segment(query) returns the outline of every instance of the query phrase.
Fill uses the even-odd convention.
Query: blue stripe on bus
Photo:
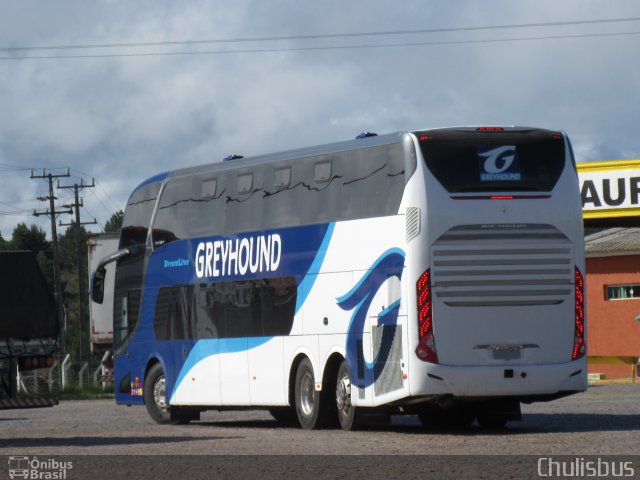
[[[403,271],[405,255],[400,248],[392,248],[383,253],[373,264],[351,290],[344,295],[336,299],[339,307],[346,311],[353,310],[347,333],[346,352],[346,358],[350,371],[356,373],[351,379],[353,385],[366,388],[375,382],[376,373],[374,363],[379,362],[383,363],[387,361],[391,344],[395,335],[395,329],[390,328],[383,328],[379,357],[371,363],[364,361],[364,352],[361,351],[364,328],[368,311],[375,296],[382,285],[388,280],[393,277],[401,278]],[[399,303],[394,303],[381,312],[381,324],[387,327],[392,327],[396,325],[399,311]]]
[[[326,233],[316,255],[305,276],[298,286],[295,311],[296,316],[303,305],[313,286],[316,280],[322,264],[326,255],[332,236],[335,225],[334,221],[328,225]]]
[[[263,345],[274,337],[244,337],[242,338],[206,339],[198,340],[193,347],[180,371],[179,375],[175,382],[172,394],[176,392],[185,376],[197,363],[212,355],[227,353],[234,353],[243,351]],[[327,253],[334,229],[335,223],[332,222],[327,225],[327,230],[314,258],[298,288],[297,298],[295,312],[296,315],[304,303],[311,290],[319,272]]]

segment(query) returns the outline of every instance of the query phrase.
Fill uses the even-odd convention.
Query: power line
[[[12,52],[21,51],[61,50],[107,48],[191,45],[231,43],[241,43],[298,40],[308,40],[363,37],[390,36],[436,33],[514,29],[565,26],[586,25],[640,21],[640,17],[630,17],[628,18],[621,18],[586,20],[550,22],[481,26],[454,27],[366,32],[338,33],[303,35],[248,37],[221,39],[187,40],[150,42],[111,43],[43,46],[8,47],[0,48],[0,51]]]
[[[95,184],[97,188],[103,193],[107,200],[109,200],[116,210],[117,211],[122,209],[111,197],[101,185],[101,184],[94,179]],[[94,196],[107,212],[111,215],[113,213],[102,201],[95,191],[91,191],[90,194]],[[76,168],[71,168],[84,176],[89,176],[89,174],[80,170]]]
[[[0,57],[0,60],[60,59],[136,57],[180,56],[201,55],[256,53],[275,53],[282,52],[363,49],[406,47],[432,46],[500,43],[530,41],[568,39],[627,36],[638,35],[640,31],[566,35],[503,38],[470,40],[460,40],[425,42],[408,42],[404,43],[347,45],[302,47],[293,47],[254,49],[223,50],[207,51],[194,51],[142,53],[101,54],[79,55],[50,55],[19,57]]]
[[[0,60],[49,59],[92,58],[133,57],[177,56],[211,54],[271,53],[283,52],[304,51],[337,50],[405,47],[449,45],[495,43],[523,41],[585,38],[592,37],[605,37],[629,35],[639,35],[640,31],[627,32],[548,36],[471,40],[423,42],[412,42],[388,44],[372,44],[302,47],[293,47],[258,49],[199,51],[177,52],[137,53],[78,55],[55,55],[20,57],[0,57]]]

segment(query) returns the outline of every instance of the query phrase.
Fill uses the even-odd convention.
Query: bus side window
[[[173,335],[172,339],[189,339],[194,337],[192,330],[192,325],[191,298],[193,295],[193,286],[182,286],[180,287],[173,287],[172,292],[171,311],[172,315],[171,319]]]
[[[129,311],[128,306],[128,299],[126,295],[118,295],[114,304],[114,345],[116,349],[123,344],[126,339],[129,330],[128,319],[128,315]]]
[[[264,280],[264,285],[261,290],[262,306],[262,334],[266,336],[288,335],[291,330],[295,313],[295,308],[297,296],[297,289],[294,277],[277,277]]]
[[[216,287],[213,283],[211,286],[205,285],[201,285],[197,286],[197,293],[194,297],[194,324],[195,338],[199,339],[206,338],[222,338],[224,334],[220,327],[224,325],[224,308],[220,309],[219,302],[216,305]]]
[[[137,324],[139,314],[140,298],[140,290],[130,290],[123,294],[117,295],[114,304],[114,344],[116,349],[122,345],[133,332]]]
[[[159,289],[156,301],[154,320],[154,332],[156,340],[160,341],[165,340],[170,340],[171,338],[170,320],[171,298],[171,287],[164,287]]]
[[[228,282],[225,284],[226,290],[225,304],[226,308],[226,333],[228,338],[234,338],[252,336],[251,329],[252,331],[253,318],[260,313],[255,311],[258,306],[254,298],[255,289],[252,281],[239,281],[237,282]]]

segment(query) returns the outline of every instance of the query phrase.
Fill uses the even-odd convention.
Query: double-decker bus
[[[476,418],[480,425],[495,427],[520,418],[520,402],[547,401],[587,389],[583,235],[578,179],[570,143],[564,132],[522,127],[461,127],[365,136],[355,140],[177,170],[152,177],[136,188],[127,203],[118,251],[103,260],[94,276],[93,299],[100,302],[106,264],[116,262],[114,308],[115,395],[118,404],[145,404],[152,418],[161,423],[190,421],[207,409],[264,408],[281,420],[296,420],[306,429],[338,424],[345,430],[354,429],[369,414],[416,413],[425,425],[470,425]]]

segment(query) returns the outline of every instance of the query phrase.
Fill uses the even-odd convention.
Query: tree
[[[25,223],[19,223],[14,229],[11,240],[8,241],[4,240],[0,241],[0,250],[31,250],[36,256],[36,260],[46,279],[53,292],[52,249],[51,244],[46,238],[46,232],[35,224],[28,228]]]
[[[124,216],[124,212],[122,210],[118,210],[118,211],[114,213],[106,223],[104,227],[104,233],[119,233],[122,227],[123,220]]]
[[[14,250],[29,250],[37,254],[38,252],[43,251],[47,256],[51,256],[51,246],[49,242],[46,238],[46,232],[35,224],[28,228],[25,223],[19,223],[14,229],[10,243],[10,248]]]
[[[72,221],[65,232],[58,236],[60,259],[60,270],[61,282],[63,286],[68,328],[66,338],[67,351],[74,355],[79,351],[80,345],[79,310],[80,293],[78,279],[78,262],[76,238],[76,224]],[[81,224],[80,229],[80,258],[84,279],[83,287],[87,289],[87,282],[86,277],[88,269],[87,242],[88,233]],[[83,317],[83,335],[87,336],[88,328],[87,319]],[[84,312],[89,312],[86,294],[84,299]]]

